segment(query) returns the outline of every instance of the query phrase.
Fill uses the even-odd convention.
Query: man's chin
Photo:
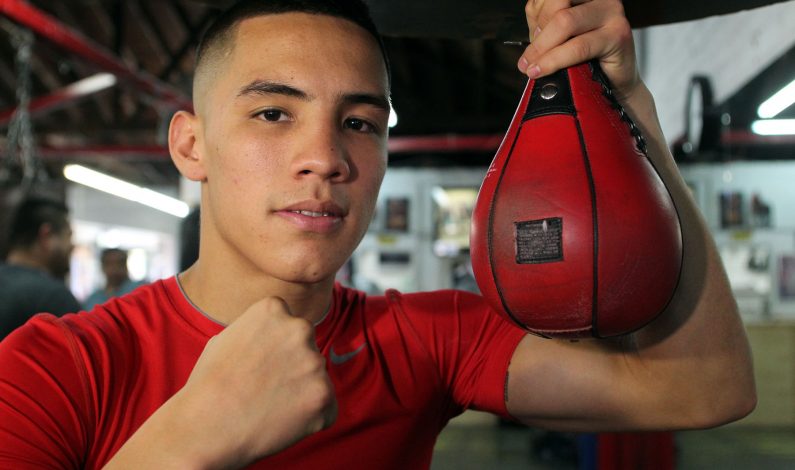
[[[303,273],[299,275],[289,276],[286,280],[289,282],[300,284],[316,284],[329,282],[333,282],[337,271],[335,271],[331,273],[326,272],[322,273]]]

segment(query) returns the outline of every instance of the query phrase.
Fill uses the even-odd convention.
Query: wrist
[[[217,439],[206,442],[201,439],[208,434],[193,411],[194,407],[189,400],[178,392],[167,401],[147,419],[105,466],[105,470],[133,468],[147,468],[191,470],[205,470],[217,468],[232,468],[224,459]]]

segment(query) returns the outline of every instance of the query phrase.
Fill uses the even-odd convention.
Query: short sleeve
[[[85,452],[85,445],[88,440],[84,425],[87,406],[84,382],[85,378],[80,376],[80,368],[76,367],[74,344],[70,335],[59,319],[51,315],[40,314],[0,342],[0,468],[29,469],[49,469],[82,468],[81,461]]]
[[[466,292],[457,292],[455,303],[456,310],[460,323],[460,349],[450,377],[450,385],[454,401],[464,407],[492,412],[504,418],[510,418],[505,401],[505,388],[507,384],[508,368],[515,349],[526,333],[506,320],[491,308],[482,297]]]
[[[510,419],[505,402],[505,390],[508,368],[515,349],[526,333],[506,320],[489,306],[481,296],[467,292],[450,290],[411,295],[403,295],[401,305],[438,368],[440,377],[452,402],[450,415],[454,415],[465,409],[475,409],[490,412]]]

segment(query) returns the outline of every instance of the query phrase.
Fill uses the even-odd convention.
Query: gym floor
[[[539,429],[502,425],[492,416],[479,413],[469,412],[450,423],[438,438],[431,470],[488,470],[578,469],[577,456],[572,436],[562,435],[551,435]],[[715,469],[762,470],[795,469],[795,428],[754,428],[739,426],[727,426],[711,430],[680,432],[675,435],[677,450],[677,470]]]

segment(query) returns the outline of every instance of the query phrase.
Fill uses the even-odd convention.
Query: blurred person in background
[[[80,305],[64,282],[70,266],[70,255],[73,248],[71,238],[72,232],[68,217],[68,209],[63,203],[48,199],[30,197],[22,202],[11,222],[9,229],[9,252],[4,262],[0,263],[0,340],[37,313],[46,312],[59,315],[80,310]]]
[[[179,268],[180,272],[184,271],[191,267],[197,260],[199,255],[200,219],[200,208],[196,205],[182,221],[180,228],[180,251]]]
[[[144,283],[139,281],[134,281],[129,278],[129,273],[127,265],[127,259],[128,253],[124,250],[116,248],[108,248],[101,251],[101,268],[106,280],[106,285],[92,293],[84,302],[84,309],[89,310],[96,305],[105,303],[109,299],[123,295],[132,291]]]

